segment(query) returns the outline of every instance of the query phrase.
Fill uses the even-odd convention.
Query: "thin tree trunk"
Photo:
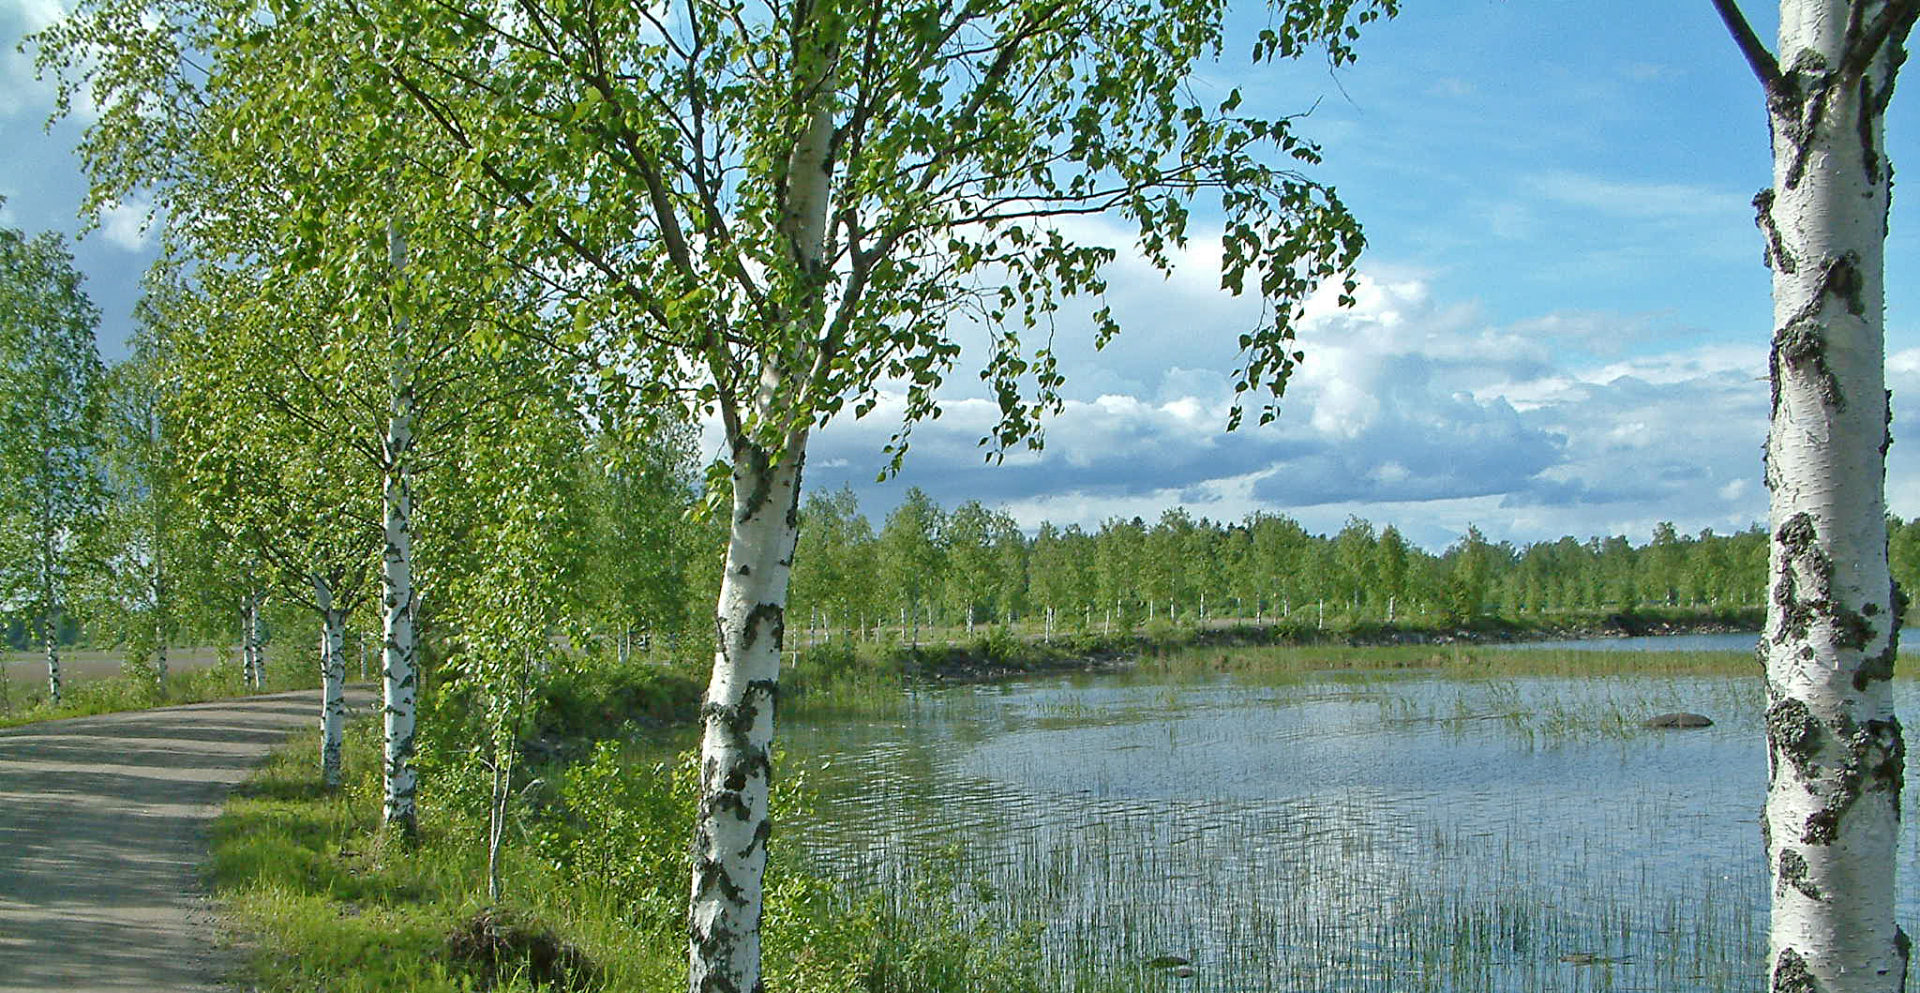
[[[1890,690],[1901,612],[1889,572],[1883,489],[1890,407],[1884,381],[1884,248],[1892,172],[1882,144],[1884,112],[1916,5],[1865,0],[1782,0],[1778,63],[1768,58],[1729,1],[1718,4],[1766,87],[1774,158],[1773,187],[1755,198],[1773,277],[1772,409],[1765,461],[1771,535],[1768,616],[1762,647],[1768,682],[1769,785],[1764,822],[1773,893],[1768,989],[1790,993],[1890,993],[1904,988],[1910,942],[1894,922],[1895,867],[1905,747]],[[1892,30],[1874,38],[1884,17]]]
[[[257,593],[250,597],[248,605],[248,631],[247,636],[253,659],[252,668],[255,689],[265,690],[264,651],[264,642],[262,637],[260,611],[261,600]]]
[[[390,339],[390,414],[383,443],[384,548],[382,574],[383,600],[384,793],[383,824],[409,838],[418,831],[415,805],[416,775],[412,765],[416,717],[417,680],[412,606],[414,598],[411,563],[411,507],[409,455],[413,444],[412,421],[414,401],[407,366],[407,321],[396,319]],[[406,248],[396,223],[389,228],[390,262],[397,271],[405,268]]]
[[[63,682],[61,672],[57,640],[58,626],[58,614],[50,608],[45,614],[43,620],[43,642],[48,674],[49,698],[52,705],[59,706],[62,702],[62,694]]]
[[[720,642],[702,712],[701,798],[692,851],[694,861],[690,915],[690,991],[760,991],[760,927],[763,877],[771,825],[767,812],[775,699],[782,648],[786,594],[796,538],[803,433],[776,462],[747,444],[737,445],[734,452],[732,526],[716,620]]]
[[[322,737],[321,752],[322,783],[330,789],[340,786],[342,777],[342,744],[346,709],[344,688],[345,676],[345,612],[336,605],[330,584],[321,576],[315,575],[312,580],[318,607],[323,619],[321,663],[323,687],[321,722]]]

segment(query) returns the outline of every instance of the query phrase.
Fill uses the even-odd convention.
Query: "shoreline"
[[[1177,627],[1166,623],[1141,631],[1118,634],[1077,633],[1057,636],[1051,641],[1019,638],[1003,630],[988,630],[970,640],[916,645],[828,642],[800,650],[792,670],[801,696],[813,691],[817,672],[831,685],[861,669],[896,674],[903,684],[942,685],[986,683],[1032,675],[1122,671],[1179,651],[1230,648],[1341,648],[1501,645],[1518,643],[1758,632],[1765,618],[1762,607],[1708,611],[1612,612],[1553,619],[1480,618],[1468,624],[1447,626],[1368,623],[1327,629],[1291,623],[1236,622],[1204,627]]]

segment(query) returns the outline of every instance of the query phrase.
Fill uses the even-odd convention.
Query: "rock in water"
[[[1650,728],[1664,728],[1685,729],[1710,727],[1715,722],[1703,715],[1684,712],[1674,712],[1655,716],[1645,721],[1643,726]]]

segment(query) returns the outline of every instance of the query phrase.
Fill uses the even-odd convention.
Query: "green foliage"
[[[449,939],[482,912],[486,868],[470,839],[484,830],[484,813],[443,809],[423,822],[419,845],[408,856],[379,831],[379,747],[376,724],[360,721],[348,727],[344,789],[320,791],[310,765],[311,740],[289,743],[230,801],[214,827],[213,884],[254,948],[247,979],[265,993],[318,989],[460,991],[477,988],[478,968],[457,958]],[[503,913],[581,949],[599,974],[601,989],[666,990],[685,985],[684,920],[687,846],[697,787],[689,755],[666,761],[633,747],[602,741],[580,762],[551,772],[541,808],[508,856],[515,877],[526,880]],[[800,993],[964,993],[1091,988],[1086,982],[1061,983],[1041,965],[1032,926],[1001,932],[984,925],[979,910],[991,895],[957,881],[939,864],[913,891],[884,900],[853,895],[790,864],[776,835],[765,917],[769,987]],[[804,779],[784,769],[774,802],[777,815],[796,819],[807,812]],[[509,972],[494,989],[508,993],[532,990],[530,982]]]
[[[530,849],[561,874],[595,890],[600,897],[638,921],[657,926],[673,921],[684,906],[690,865],[686,849],[699,792],[697,755],[688,753],[671,762],[639,763],[625,757],[622,744],[601,740],[586,759],[562,771],[552,791],[553,800],[530,833]]]
[[[91,578],[97,565],[86,557],[86,541],[97,525],[102,493],[95,461],[100,444],[102,367],[93,336],[100,315],[81,287],[82,279],[62,238],[49,232],[30,238],[15,229],[0,227],[0,532],[0,603],[21,604],[50,640],[54,638],[61,613],[75,609],[75,586]]]

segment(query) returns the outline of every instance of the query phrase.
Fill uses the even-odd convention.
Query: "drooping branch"
[[[1738,6],[1737,0],[1713,0],[1714,5],[1749,65],[1769,95],[1776,93],[1784,82],[1778,62],[1757,35]]]

